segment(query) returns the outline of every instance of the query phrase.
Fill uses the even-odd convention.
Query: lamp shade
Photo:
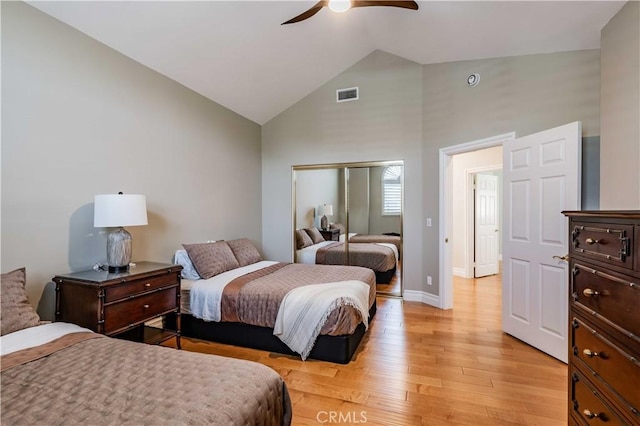
[[[94,227],[116,227],[148,225],[146,205],[146,199],[144,195],[134,194],[120,194],[104,194],[95,196],[94,211]]]
[[[320,215],[332,216],[333,214],[333,206],[330,204],[324,204],[320,206],[319,216]]]

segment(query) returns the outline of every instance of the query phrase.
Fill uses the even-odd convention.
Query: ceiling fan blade
[[[328,4],[328,0],[321,0],[309,9],[301,14],[281,24],[282,25],[294,23],[302,21],[307,19],[319,12],[322,8]]]
[[[355,7],[380,6],[396,7],[415,10],[418,10],[419,6],[415,1],[405,1],[383,0],[352,0],[352,8]]]

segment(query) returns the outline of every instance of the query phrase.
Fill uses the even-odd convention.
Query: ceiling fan
[[[352,8],[358,7],[379,6],[397,7],[402,8],[416,10],[418,9],[418,4],[414,1],[377,0],[321,0],[309,9],[301,14],[281,24],[282,25],[300,22],[309,18],[319,12],[322,8],[326,6],[333,11],[339,13],[344,12]]]

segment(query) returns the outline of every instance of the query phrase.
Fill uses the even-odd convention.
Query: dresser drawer
[[[572,408],[573,413],[587,424],[600,425],[598,424],[619,425],[626,425],[627,423],[618,417],[610,406],[606,403],[604,399],[592,385],[576,370],[572,369],[570,373],[571,375],[571,381],[570,398],[572,402]]]
[[[571,343],[573,350],[573,356],[588,366],[590,370],[606,382],[607,386],[614,389],[616,394],[624,401],[626,405],[630,405],[637,411],[640,406],[640,373],[640,362],[608,340],[601,334],[579,319],[575,317],[572,322]]]
[[[119,285],[110,286],[105,289],[105,304],[116,300],[123,299],[143,293],[152,290],[158,289],[165,286],[176,285],[178,282],[178,278],[176,273],[169,273],[163,275],[142,279],[127,281]]]
[[[134,298],[125,300],[104,306],[104,333],[107,334],[126,328],[132,325],[141,323],[147,320],[177,308],[176,300],[178,286],[144,295]]]
[[[622,275],[576,263],[572,269],[571,289],[573,302],[578,306],[586,309],[592,314],[596,314],[608,322],[627,336],[633,335],[635,339],[640,339],[640,287]]]
[[[633,269],[633,247],[634,229],[633,225],[629,225],[598,223],[586,223],[574,222],[571,238],[572,238],[571,250],[572,254],[579,254],[595,260],[603,261],[630,269]]]

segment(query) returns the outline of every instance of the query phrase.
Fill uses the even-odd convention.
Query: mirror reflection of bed
[[[347,264],[373,269],[377,279],[377,291],[379,295],[402,296],[402,225],[403,161],[383,161],[363,163],[348,163],[307,166],[295,166],[293,170],[294,218],[293,229],[294,261],[301,263]],[[323,228],[323,216],[326,216],[327,229]]]

